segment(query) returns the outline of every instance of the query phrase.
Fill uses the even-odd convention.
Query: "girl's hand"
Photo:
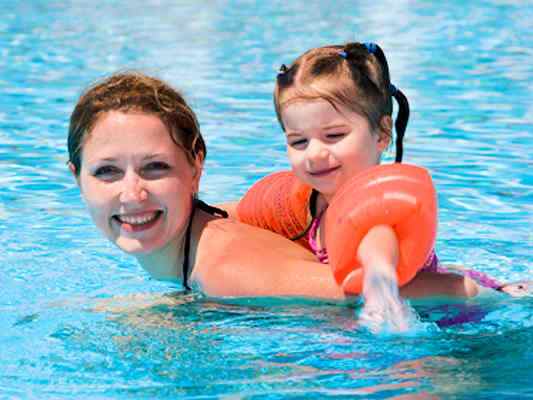
[[[503,285],[499,290],[508,294],[513,297],[520,297],[533,296],[533,281],[519,281],[521,282],[516,282]]]
[[[358,249],[357,256],[363,267],[363,290],[364,306],[360,315],[360,323],[366,326],[373,332],[377,332],[383,329],[399,332],[408,331],[412,312],[399,296],[398,283],[396,269],[399,256],[399,246],[395,232],[390,226],[380,225],[371,229],[362,240]]]

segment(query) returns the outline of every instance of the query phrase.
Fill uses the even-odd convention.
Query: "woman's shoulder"
[[[219,218],[207,220],[200,236],[199,243],[200,250],[206,250],[211,253],[216,252],[223,252],[226,258],[231,257],[240,258],[240,254],[261,254],[266,257],[277,258],[282,256],[302,259],[307,260],[314,260],[314,256],[308,250],[284,237],[267,230],[246,224],[230,218]]]
[[[269,295],[286,294],[290,295],[293,291],[288,285],[289,281],[294,282],[294,278],[288,279],[289,275],[300,275],[303,271],[313,267],[316,263],[312,254],[302,247],[281,236],[259,228],[247,225],[231,219],[206,219],[196,238],[195,258],[192,278],[200,285],[205,293],[215,296]]]

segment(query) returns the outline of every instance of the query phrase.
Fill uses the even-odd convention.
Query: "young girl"
[[[280,186],[277,192],[270,187],[276,184],[276,177],[270,177],[250,190],[241,201],[235,212],[242,221],[275,231],[289,237],[305,237],[304,246],[309,247],[321,262],[328,263],[327,240],[324,227],[329,203],[342,186],[352,177],[380,163],[382,153],[389,146],[392,136],[392,98],[397,100],[399,107],[396,123],[396,162],[401,162],[403,150],[402,143],[409,116],[409,104],[403,93],[391,84],[387,61],[381,48],[375,44],[350,43],[344,46],[334,45],[311,49],[299,57],[288,68],[283,64],[277,77],[274,95],[274,101],[277,117],[286,136],[288,157],[297,182],[288,178],[286,174],[279,177]],[[398,249],[397,237],[391,227],[379,226],[371,230],[365,239],[370,249],[367,253],[371,259],[361,260],[362,264],[384,265],[394,272]],[[465,270],[464,274],[475,279],[479,284],[515,295],[527,294],[527,282],[504,286],[480,272]],[[433,251],[421,270],[444,273],[448,270],[440,266],[436,255]],[[263,212],[258,207],[277,207],[281,210],[267,212],[287,221],[275,224],[261,217]],[[293,205],[295,196],[308,196],[302,210],[295,210]],[[256,201],[262,196],[263,203]]]

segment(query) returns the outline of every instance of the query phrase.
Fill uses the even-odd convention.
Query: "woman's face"
[[[289,160],[296,175],[303,181],[325,196],[327,200],[331,199],[343,183],[355,175],[370,167],[379,163],[381,154],[388,144],[389,140],[372,131],[366,118],[342,106],[338,106],[338,110],[325,100],[298,100],[290,103],[283,108],[281,115],[285,127],[288,153]]]
[[[185,230],[191,211],[192,194],[197,192],[201,170],[201,161],[197,161],[192,167],[183,150],[173,142],[166,127],[159,118],[153,115],[142,113],[111,111],[101,116],[90,133],[82,148],[80,173],[77,178],[83,198],[96,225],[105,236],[125,252],[137,254],[146,254],[162,248],[169,244],[178,244]]]

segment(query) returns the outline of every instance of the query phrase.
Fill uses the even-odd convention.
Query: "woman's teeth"
[[[125,223],[132,225],[140,225],[145,224],[152,221],[157,217],[159,212],[152,212],[154,213],[147,214],[140,216],[131,216],[123,215],[117,216],[117,218],[120,222]]]

